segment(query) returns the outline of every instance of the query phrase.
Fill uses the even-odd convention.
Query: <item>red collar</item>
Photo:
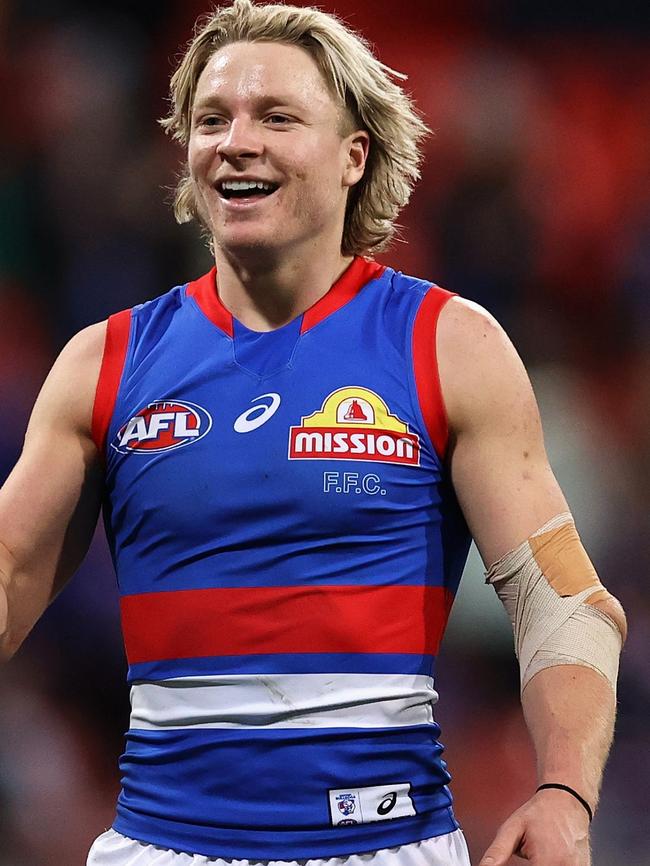
[[[356,257],[341,276],[332,286],[327,293],[304,312],[301,328],[301,334],[309,330],[342,307],[355,296],[367,283],[381,275],[386,267],[362,257]],[[194,298],[206,317],[230,337],[234,336],[233,318],[231,313],[223,306],[218,294],[215,266],[208,273],[196,280],[189,283],[187,287],[187,295]]]

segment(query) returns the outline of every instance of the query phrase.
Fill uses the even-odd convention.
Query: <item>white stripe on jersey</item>
[[[186,677],[134,684],[131,689],[131,729],[218,728],[324,728],[350,727],[366,728],[401,727],[433,723],[433,705],[438,699],[432,677],[423,675],[381,674],[306,674],[226,675]]]

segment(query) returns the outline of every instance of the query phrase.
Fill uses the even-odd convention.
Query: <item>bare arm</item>
[[[537,405],[524,367],[504,332],[491,317],[471,302],[452,300],[443,311],[439,325],[438,346],[441,381],[452,432],[451,470],[454,487],[486,567],[512,550],[554,516],[569,509],[547,461]],[[537,756],[539,783],[560,782],[575,788],[594,806],[612,735],[615,703],[610,685],[601,675],[585,667],[570,665],[544,669],[529,682],[522,696],[524,711]],[[564,791],[548,790],[536,794],[504,824],[480,866],[503,866],[514,852],[540,866],[588,866],[588,816],[578,801]],[[624,635],[625,619],[621,608],[613,598],[595,603],[615,620]]]
[[[29,425],[22,455],[0,492],[0,658],[9,658],[17,649],[47,606],[79,565],[88,548],[97,520],[101,500],[102,472],[98,453],[91,437],[92,410],[107,326],[103,323],[82,331],[66,346],[53,367],[36,402]]]
[[[453,436],[452,478],[460,503],[484,562],[488,565],[516,546],[556,514],[569,508],[549,465],[544,446],[539,414],[528,377],[522,363],[504,332],[492,317],[470,302],[455,299],[444,308],[439,325],[439,357],[441,381]]]

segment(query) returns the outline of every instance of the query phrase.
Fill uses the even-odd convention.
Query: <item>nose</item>
[[[225,159],[229,161],[253,158],[261,155],[263,148],[261,138],[252,121],[246,118],[234,118],[230,124],[227,132],[217,145],[217,153]]]

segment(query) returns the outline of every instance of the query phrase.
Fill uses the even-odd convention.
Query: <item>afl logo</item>
[[[187,402],[158,400],[151,403],[136,413],[120,430],[112,447],[122,453],[136,452],[141,453],[153,453],[172,450],[194,443],[205,436],[212,427],[212,419],[208,411],[196,404]]]

